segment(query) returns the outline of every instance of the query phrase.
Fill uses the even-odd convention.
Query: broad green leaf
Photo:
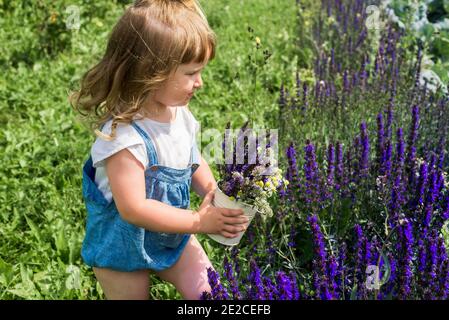
[[[34,222],[33,222],[31,218],[29,218],[27,214],[24,214],[25,218],[27,223],[30,228],[32,234],[36,239],[39,242],[37,243],[42,243],[41,238],[40,232],[38,228]]]
[[[55,244],[57,249],[60,254],[62,254],[66,253],[69,247],[68,244],[65,234],[65,229],[60,227],[57,232],[56,236],[54,236]]]
[[[12,280],[13,279],[14,271],[13,266],[6,262],[0,257],[0,283],[4,285],[5,285],[9,284]]]

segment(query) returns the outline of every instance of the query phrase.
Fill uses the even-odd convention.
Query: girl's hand
[[[239,209],[218,208],[212,205],[212,201],[214,197],[214,191],[209,191],[204,198],[200,207],[196,213],[199,217],[199,223],[200,233],[219,234],[228,238],[233,238],[237,237],[239,232],[246,230],[249,219],[244,214],[243,210]]]

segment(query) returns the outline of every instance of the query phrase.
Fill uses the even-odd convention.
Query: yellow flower
[[[57,14],[56,12],[52,12],[51,16],[50,17],[50,21],[51,23],[55,23],[57,19]]]
[[[287,186],[289,185],[289,181],[287,180],[284,181],[286,187]]]
[[[228,198],[233,201],[235,200],[235,197],[231,196]]]
[[[266,187],[269,188],[271,187],[271,183],[269,179],[265,184]]]
[[[255,40],[256,40],[256,44],[259,45],[261,44],[261,41],[259,37],[256,37]]]
[[[256,184],[258,186],[261,188],[263,188],[264,185],[262,181],[257,181]]]

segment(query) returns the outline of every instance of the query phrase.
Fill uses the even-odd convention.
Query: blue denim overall
[[[83,195],[87,211],[86,234],[83,243],[81,254],[85,263],[90,266],[103,267],[121,271],[133,271],[143,269],[150,269],[158,271],[171,267],[179,258],[190,237],[190,234],[176,234],[153,232],[129,223],[121,217],[113,199],[108,203],[94,181],[96,169],[92,165],[91,156],[86,162],[83,168],[83,179],[82,183]],[[191,177],[199,165],[200,156],[195,140],[192,147],[189,165],[186,169],[177,169],[158,165],[155,148],[149,136],[134,121],[132,125],[144,140],[149,161],[149,166],[145,173],[146,198],[158,200],[174,207],[186,209],[190,204],[190,191]]]

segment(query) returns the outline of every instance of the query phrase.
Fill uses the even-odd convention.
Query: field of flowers
[[[446,89],[422,75],[427,71],[422,65],[425,47],[420,40],[383,16],[384,25],[373,34],[369,31],[367,3],[363,1],[322,1],[309,30],[320,54],[314,56],[313,81],[297,72],[295,84],[290,87],[282,85],[280,90],[279,109],[280,138],[286,144],[285,153],[286,178],[290,181],[287,191],[281,190],[275,206],[276,220],[259,222],[250,228],[246,248],[234,248],[226,260],[220,283],[220,275],[210,271],[210,283],[214,285],[213,295],[203,295],[205,299],[245,298],[250,299],[446,299],[449,292],[449,275],[447,249],[447,221],[449,214],[448,162],[445,156],[448,150],[447,136],[449,124]],[[301,26],[307,28],[309,22],[300,18]]]
[[[256,217],[238,246],[222,246],[203,235],[198,236],[216,269],[208,271],[212,292],[203,294],[204,299],[447,299],[449,294],[449,227],[449,110],[447,93],[449,45],[449,2],[445,0],[408,1],[402,0],[344,0],[232,1],[209,0],[201,2],[218,39],[217,57],[204,71],[204,89],[191,101],[191,108],[203,129],[241,128],[246,122],[249,126],[279,129],[279,166],[285,175],[281,179],[258,181],[260,189],[278,191],[269,199],[273,217]],[[91,270],[82,263],[80,252],[84,231],[85,211],[81,196],[81,167],[93,138],[71,110],[67,100],[68,92],[76,87],[83,71],[101,56],[110,29],[129,1],[58,0],[51,2],[0,1],[0,39],[5,45],[0,48],[0,66],[7,71],[0,76],[1,169],[0,180],[0,299],[100,299],[105,297]],[[247,166],[233,165],[225,168],[212,166],[217,179],[224,179],[230,194],[237,189],[242,177],[248,174]],[[180,299],[173,286],[152,277],[151,299]],[[200,199],[192,193],[192,208],[200,205]],[[276,184],[284,178],[290,182]]]

